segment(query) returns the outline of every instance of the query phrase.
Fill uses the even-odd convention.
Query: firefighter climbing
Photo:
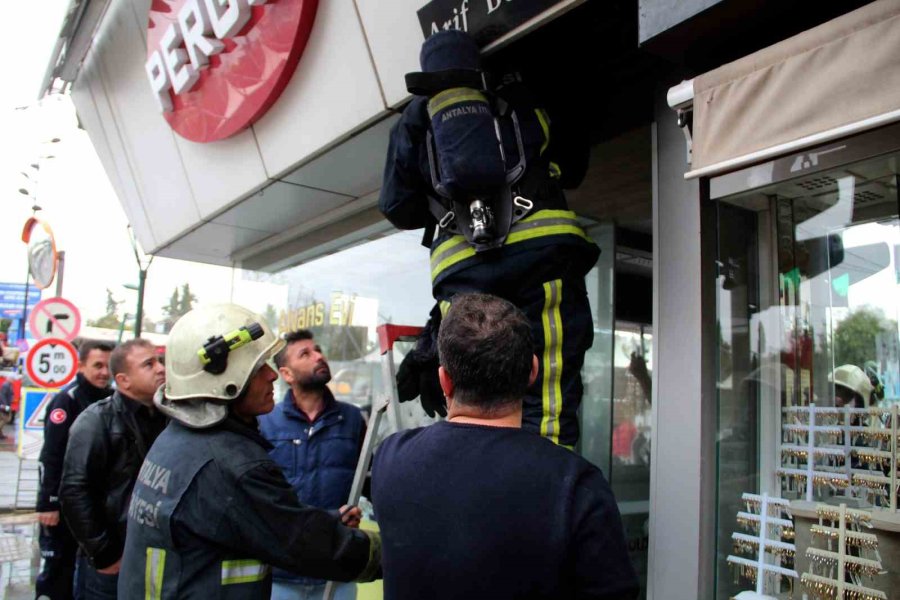
[[[566,446],[574,446],[579,436],[576,412],[583,392],[580,370],[593,338],[593,326],[584,277],[599,257],[599,250],[579,225],[577,217],[568,207],[562,190],[576,188],[585,175],[589,144],[571,141],[552,127],[552,117],[518,76],[508,75],[495,82],[481,69],[479,51],[473,39],[460,31],[442,31],[425,40],[420,57],[422,72],[407,75],[407,86],[415,96],[391,132],[379,207],[388,220],[400,229],[426,229],[422,244],[430,246],[432,291],[437,303],[414,351],[409,353],[397,373],[400,398],[406,401],[420,395],[425,411],[444,413],[444,399],[437,382],[437,359],[434,341],[441,316],[458,292],[483,292],[503,297],[523,309],[530,321],[541,372],[525,399],[523,426]]]

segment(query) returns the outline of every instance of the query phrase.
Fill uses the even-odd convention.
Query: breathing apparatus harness
[[[522,190],[528,169],[522,132],[518,116],[509,103],[492,92],[487,73],[477,69],[445,69],[440,71],[408,73],[405,78],[408,92],[429,98],[428,107],[431,124],[427,131],[426,142],[431,182],[436,195],[428,194],[429,210],[436,219],[438,228],[450,234],[462,234],[478,253],[503,246],[513,225],[533,211],[534,202],[523,195]],[[507,119],[512,128],[518,160],[507,170],[507,153],[504,146],[502,119]],[[435,234],[435,223],[425,229],[422,245],[429,246]],[[442,128],[450,119],[465,120],[459,128]],[[478,155],[464,152],[466,144],[478,144]]]

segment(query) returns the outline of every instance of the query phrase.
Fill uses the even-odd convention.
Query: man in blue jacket
[[[336,400],[326,385],[331,379],[330,369],[320,347],[316,344],[310,331],[303,329],[288,333],[284,337],[287,346],[273,357],[280,374],[290,387],[281,403],[270,413],[259,418],[260,432],[274,447],[269,453],[282,470],[303,504],[326,509],[337,509],[345,504],[348,498],[366,427],[358,408]],[[311,600],[322,598],[326,582],[276,569],[273,573],[272,600]],[[356,584],[351,582],[337,584],[334,598],[338,600],[353,600],[356,596]]]

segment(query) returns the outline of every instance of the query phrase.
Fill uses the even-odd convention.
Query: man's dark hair
[[[287,344],[272,358],[277,368],[284,366],[286,353],[290,345],[295,342],[314,339],[313,333],[307,329],[299,329],[283,334],[282,337]]]
[[[438,348],[440,363],[448,373],[454,384],[454,401],[478,407],[488,413],[520,401],[528,388],[534,350],[530,325],[524,314],[508,301],[487,294],[464,294],[453,297],[451,308],[441,323],[438,338]]]
[[[141,338],[136,338],[127,341],[117,346],[112,352],[110,358],[109,367],[113,377],[120,373],[124,373],[127,369],[127,358],[134,349],[139,347],[150,348],[154,347],[152,343],[145,339]]]
[[[98,350],[105,352],[112,352],[115,346],[113,343],[98,340],[84,339],[78,346],[78,355],[80,363],[84,363],[88,358],[91,351]]]

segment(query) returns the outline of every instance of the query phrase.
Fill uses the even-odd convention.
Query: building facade
[[[48,90],[67,89],[143,247],[155,254],[268,273],[291,286],[291,305],[277,307],[280,330],[318,326],[328,344],[337,395],[366,406],[381,385],[373,326],[384,322],[420,324],[431,305],[427,252],[417,232],[396,232],[376,208],[389,131],[409,97],[403,75],[418,70],[418,51],[426,34],[447,27],[466,29],[478,39],[489,68],[519,71],[549,101],[590,132],[591,152],[587,178],[567,199],[603,252],[587,280],[594,321],[594,344],[585,360],[580,452],[603,469],[615,490],[647,598],[730,598],[744,591],[786,598],[792,589],[844,590],[848,584],[890,597],[900,570],[896,404],[899,400],[900,240],[898,185],[900,170],[900,5],[899,1],[820,3],[719,0],[591,2],[576,0],[295,1],[74,0],[48,73]],[[847,365],[857,367],[870,384],[853,407],[838,400]],[[653,385],[641,385],[640,362],[646,365]],[[844,551],[824,540],[835,531]]]

